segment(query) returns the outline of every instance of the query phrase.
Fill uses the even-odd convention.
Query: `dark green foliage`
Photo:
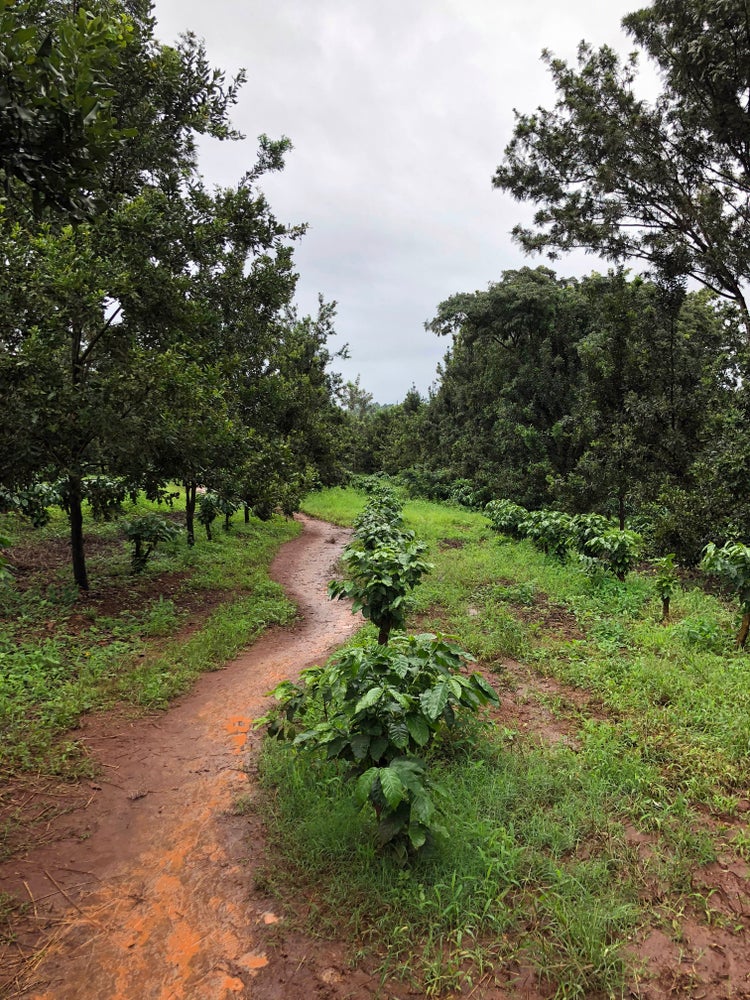
[[[581,557],[587,569],[594,571],[600,568],[612,573],[619,581],[624,581],[626,576],[636,565],[641,549],[642,541],[640,535],[627,529],[610,528],[599,533],[592,533],[583,544],[581,550]]]
[[[706,547],[701,564],[703,570],[719,577],[736,595],[739,601],[743,618],[740,630],[737,636],[737,644],[741,647],[745,646],[750,628],[750,546],[735,542],[727,542],[720,548],[710,542]]]
[[[198,519],[205,529],[208,541],[212,540],[211,528],[215,520],[223,513],[222,508],[222,502],[220,498],[217,494],[210,491],[205,491],[200,496],[198,503]]]
[[[525,537],[525,532],[522,526],[529,512],[523,507],[508,500],[500,499],[491,501],[485,506],[485,512],[489,518],[493,529],[514,538],[519,539]]]
[[[665,622],[669,620],[671,598],[679,591],[680,586],[675,567],[675,554],[671,553],[656,561],[657,575],[655,582],[655,590],[662,603],[662,621]]]
[[[295,747],[324,752],[328,758],[349,761],[352,775],[357,778],[355,797],[359,806],[369,802],[377,814],[379,844],[391,844],[400,854],[423,847],[429,837],[445,832],[439,821],[439,787],[429,775],[423,755],[442,730],[452,728],[462,712],[476,713],[484,704],[498,702],[495,691],[478,673],[466,676],[459,671],[471,657],[448,639],[430,634],[396,637],[388,647],[374,643],[348,650],[325,667],[303,672],[303,688],[285,681],[274,693],[281,705],[264,723],[270,721],[272,733],[294,738]]]
[[[535,546],[548,555],[552,556],[562,562],[566,560],[569,546],[573,535],[574,519],[563,512],[550,510],[529,511],[519,524],[518,531],[525,537],[529,538]]]
[[[597,50],[582,42],[575,67],[544,53],[558,95],[554,109],[518,115],[514,135],[493,183],[517,198],[538,204],[532,227],[516,226],[513,234],[526,250],[562,251],[583,246],[615,261],[642,259],[667,276],[689,275],[736,302],[747,318],[747,308],[742,289],[750,274],[750,258],[746,241],[748,168],[746,120],[743,98],[747,88],[747,8],[742,0],[704,0],[700,3],[661,0],[627,17],[623,23],[661,72],[662,92],[653,104],[637,98],[635,55],[622,60],[607,45]]]
[[[380,486],[375,489],[369,502],[355,521],[355,539],[345,548],[342,558],[349,578],[342,581],[331,581],[328,588],[331,598],[353,600],[352,613],[360,611],[379,628],[379,642],[386,644],[393,629],[403,628],[406,612],[406,596],[433,566],[422,558],[427,546],[415,539],[414,533],[402,528],[401,504],[394,492],[388,486]]]
[[[127,520],[124,526],[125,537],[134,544],[131,560],[132,573],[139,573],[143,571],[150,557],[156,549],[159,543],[172,541],[179,537],[181,530],[178,526],[156,513],[151,513]]]
[[[0,487],[0,512],[5,513],[13,512],[18,513],[30,520],[34,527],[42,527],[49,522],[50,517],[49,508],[62,503],[61,492],[56,486],[37,482],[30,485],[25,489],[8,490]]]

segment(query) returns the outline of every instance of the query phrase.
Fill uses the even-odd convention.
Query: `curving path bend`
[[[252,720],[264,712],[269,688],[324,658],[358,628],[347,604],[327,600],[326,585],[349,532],[302,516],[303,533],[280,549],[270,572],[299,606],[299,622],[291,629],[272,629],[223,671],[203,675],[190,693],[159,718],[115,725],[117,732],[83,730],[95,757],[102,761],[104,778],[93,784],[83,829],[16,862],[19,896],[25,891],[36,900],[37,918],[47,928],[44,956],[22,996],[36,1000],[230,1000],[258,996],[258,973],[269,964],[265,949],[279,919],[252,889],[257,850],[251,833],[261,820],[231,814],[238,799],[253,797],[253,775],[243,769]]]

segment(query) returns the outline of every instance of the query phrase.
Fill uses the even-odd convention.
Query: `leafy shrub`
[[[127,539],[133,543],[133,551],[131,557],[131,565],[133,573],[142,572],[148,560],[155,550],[160,542],[172,541],[179,536],[181,528],[155,513],[151,513],[134,518],[126,523],[124,528]]]
[[[372,621],[379,628],[379,643],[387,643],[391,630],[403,628],[406,612],[405,599],[408,592],[418,584],[422,576],[433,568],[432,564],[421,558],[427,547],[424,542],[407,541],[402,544],[391,543],[368,549],[347,546],[342,557],[350,578],[342,581],[331,581],[327,587],[330,598],[353,600],[353,613],[361,611],[365,618]]]
[[[198,503],[198,508],[197,519],[205,528],[208,540],[212,541],[212,535],[211,530],[213,523],[222,512],[220,499],[218,495],[211,491],[207,491],[200,495]]]
[[[85,478],[83,485],[83,496],[89,502],[94,520],[106,522],[111,521],[122,513],[122,504],[129,494],[134,500],[138,490],[130,486],[126,480],[102,475]]]
[[[373,644],[348,650],[325,667],[303,671],[302,687],[286,681],[273,692],[281,705],[259,722],[268,724],[270,733],[294,739],[295,747],[325,752],[328,758],[348,761],[357,780],[355,796],[359,804],[371,803],[378,818],[378,835],[381,845],[391,844],[403,858],[409,850],[421,849],[429,836],[444,832],[439,822],[439,788],[430,778],[422,754],[442,728],[453,728],[461,711],[476,713],[482,705],[499,702],[494,689],[478,674],[466,676],[458,671],[471,657],[448,639],[430,634],[397,637],[390,646]],[[309,725],[309,718],[320,717],[322,711],[324,718]]]
[[[562,512],[551,510],[529,511],[519,525],[518,530],[531,540],[534,545],[546,554],[562,562],[566,560],[573,533],[573,518],[569,515]]]
[[[229,532],[231,517],[239,510],[240,504],[240,500],[235,497],[221,493],[216,496],[216,505],[219,512],[224,518],[224,530]]]
[[[679,581],[677,577],[675,565],[675,554],[671,553],[656,561],[658,571],[655,583],[655,589],[662,603],[662,622],[668,621],[669,617],[671,597],[679,591]]]
[[[572,543],[580,553],[586,553],[586,545],[593,538],[617,527],[613,521],[597,513],[577,514],[572,519]]]
[[[13,491],[0,487],[0,512],[20,514],[30,520],[36,529],[44,526],[50,521],[49,507],[60,505],[62,497],[59,490],[53,485],[45,483],[35,483],[26,488]]]
[[[492,500],[485,507],[485,513],[490,520],[492,528],[497,531],[517,539],[524,538],[525,534],[521,527],[529,512],[525,508],[506,499]]]
[[[435,470],[422,465],[417,465],[402,471],[399,475],[399,480],[406,488],[410,496],[436,501],[444,501],[450,499],[453,480],[451,473],[444,469]]]
[[[712,542],[706,546],[701,564],[703,570],[719,577],[738,597],[743,618],[740,630],[737,636],[737,644],[741,647],[745,646],[750,628],[750,547],[739,542],[728,542],[720,549]]]
[[[610,528],[598,534],[592,534],[583,545],[582,562],[590,572],[601,569],[611,573],[622,582],[635,565],[640,554],[641,536],[632,531]]]

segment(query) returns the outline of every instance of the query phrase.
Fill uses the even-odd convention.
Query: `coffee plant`
[[[454,727],[462,712],[476,714],[483,705],[499,703],[494,689],[479,674],[464,675],[460,669],[473,658],[444,636],[427,635],[397,636],[389,647],[373,643],[348,650],[325,667],[303,671],[301,686],[286,681],[273,692],[280,705],[260,722],[267,723],[272,734],[293,739],[295,747],[324,752],[328,758],[350,762],[350,775],[357,779],[355,796],[358,803],[373,805],[378,821],[379,844],[390,844],[402,856],[423,846],[429,837],[444,832],[439,821],[439,788],[431,779],[423,755],[442,730]]]
[[[518,526],[518,531],[531,540],[536,547],[546,554],[562,562],[566,561],[573,530],[573,517],[562,512],[550,510],[529,511]]]
[[[728,542],[720,549],[713,543],[709,543],[704,550],[701,567],[704,571],[719,577],[738,597],[742,614],[741,626],[736,639],[737,645],[741,648],[745,647],[750,627],[750,546],[735,542]]]
[[[676,571],[675,562],[675,553],[671,553],[655,561],[658,571],[655,583],[655,589],[662,602],[662,622],[667,622],[669,618],[671,597],[679,591],[679,582]]]
[[[529,513],[524,507],[505,499],[490,501],[485,507],[485,512],[489,519],[493,529],[516,539],[525,538],[525,533],[520,526]]]
[[[150,513],[127,521],[124,527],[126,537],[133,545],[133,551],[131,557],[131,566],[133,573],[141,573],[160,542],[170,542],[179,536],[181,529],[173,523],[154,513]]]

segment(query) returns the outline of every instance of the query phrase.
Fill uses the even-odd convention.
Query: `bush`
[[[568,549],[573,537],[573,528],[574,522],[571,516],[562,512],[549,510],[529,511],[518,527],[518,531],[530,539],[535,546],[546,554],[563,562],[567,559]]]
[[[492,500],[485,507],[485,513],[490,520],[491,527],[495,530],[516,539],[525,538],[525,531],[520,527],[529,513],[525,508],[506,499]]]
[[[381,845],[391,844],[401,857],[422,847],[430,836],[445,833],[439,821],[439,787],[430,778],[422,755],[441,730],[454,727],[461,712],[476,713],[482,705],[499,702],[494,689],[478,674],[466,676],[458,672],[470,656],[444,637],[427,634],[397,637],[391,646],[373,644],[348,650],[325,667],[303,672],[303,687],[285,681],[274,693],[281,706],[262,720],[274,734],[294,739],[296,748],[325,752],[328,758],[349,761],[352,776],[357,777],[355,797],[359,805],[372,804],[378,818],[378,837]],[[309,719],[322,715],[326,717],[309,726]]]
[[[181,529],[157,514],[153,513],[134,518],[126,523],[124,528],[127,539],[133,543],[133,551],[131,557],[131,565],[133,573],[139,573],[143,571],[148,560],[155,550],[160,542],[172,541],[179,536]]]
[[[745,646],[750,628],[750,547],[737,542],[728,542],[720,549],[712,542],[706,546],[700,567],[705,571],[718,576],[737,596],[743,617],[741,627],[736,640],[739,647]]]

